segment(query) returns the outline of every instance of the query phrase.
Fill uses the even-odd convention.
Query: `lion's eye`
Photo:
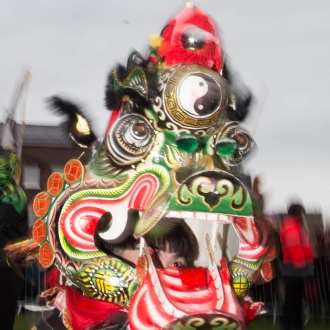
[[[227,157],[223,157],[222,159],[227,165],[231,166],[235,166],[243,162],[251,153],[254,147],[255,143],[251,136],[244,128],[239,126],[234,122],[228,124],[220,135],[217,139],[217,143],[218,142],[222,141],[228,138],[236,143],[236,147],[232,155],[227,155]]]
[[[144,117],[135,114],[131,114],[120,117],[108,133],[107,142],[107,146],[114,162],[120,165],[134,164],[142,159],[149,151],[152,146],[154,138],[154,134],[151,127]]]
[[[125,132],[123,132],[123,138],[127,144],[134,148],[134,147],[139,148],[143,147],[149,143],[151,133],[149,128],[145,123],[141,122],[136,122],[138,123],[130,123],[127,127]]]

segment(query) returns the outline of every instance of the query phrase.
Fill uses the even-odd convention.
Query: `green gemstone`
[[[222,138],[224,139],[220,139],[215,148],[216,148],[216,151],[222,158],[231,157],[233,156],[235,151],[237,147],[237,145],[236,141],[230,138]]]
[[[190,154],[194,152],[198,149],[199,144],[196,138],[192,137],[184,137],[177,139],[177,141],[176,141],[178,149],[182,152],[186,152]]]

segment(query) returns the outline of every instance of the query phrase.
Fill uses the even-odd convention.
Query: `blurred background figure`
[[[324,232],[316,232],[315,236],[312,240],[312,245],[316,246],[313,250],[314,254],[314,260],[315,268],[314,279],[307,279],[306,283],[306,292],[307,300],[314,298],[313,310],[314,316],[318,317],[322,317],[322,305],[324,308],[325,314],[329,319],[330,313],[330,281],[329,274],[330,245],[329,236],[330,232],[329,224],[325,228]],[[316,239],[314,244],[313,239]]]
[[[249,293],[253,298],[254,301],[260,301],[264,303],[264,307],[260,314],[271,314],[275,315],[282,312],[281,301],[277,299],[280,295],[279,289],[278,262],[281,248],[280,247],[280,241],[277,222],[274,216],[270,216],[265,213],[265,202],[267,202],[266,196],[264,190],[263,179],[259,174],[252,179],[251,195],[254,209],[254,218],[256,223],[260,226],[261,224],[268,227],[269,235],[269,247],[272,247],[274,258],[269,264],[266,271],[273,274],[266,281],[260,274],[251,288]]]
[[[294,329],[297,330],[303,329],[302,307],[304,291],[304,282],[306,277],[313,276],[313,263],[314,259],[310,239],[309,232],[306,224],[305,215],[305,210],[303,206],[299,204],[291,204],[288,210],[288,216],[284,217],[280,225],[280,236],[282,247],[282,258],[281,273],[285,288],[285,293],[283,311],[283,329],[288,330]]]
[[[24,191],[15,183],[15,178],[20,169],[19,161],[15,154],[0,147],[0,311],[1,329],[8,330],[12,330],[14,325],[15,315],[17,308],[17,303],[24,285],[24,279],[17,274],[8,266],[5,254],[3,250],[4,246],[10,241],[27,235],[28,224],[27,209],[27,201]]]

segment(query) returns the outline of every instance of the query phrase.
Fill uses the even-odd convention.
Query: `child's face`
[[[157,254],[159,260],[164,268],[166,268],[174,266],[179,268],[183,268],[187,267],[187,262],[185,258],[184,257],[180,257],[174,252],[169,252],[169,246],[170,245],[166,244],[166,251],[155,249],[155,251]]]
[[[158,250],[160,249],[154,248],[155,252],[152,256],[154,264],[156,268],[166,268],[174,266],[174,267],[183,268],[187,267],[187,262],[184,257],[180,257],[174,252],[169,252],[169,246],[167,242],[166,247],[166,251]],[[124,250],[117,254],[119,258],[136,265],[139,257],[139,250],[137,249],[135,250]]]
[[[166,268],[174,266],[179,268],[183,268],[187,267],[187,263],[185,259],[186,258],[180,257],[179,258],[175,252],[169,252],[168,249],[166,251],[156,250],[156,252],[160,261],[162,264],[163,268]]]

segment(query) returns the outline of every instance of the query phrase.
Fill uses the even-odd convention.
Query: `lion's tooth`
[[[218,220],[218,214],[216,213],[206,213],[206,220]]]

